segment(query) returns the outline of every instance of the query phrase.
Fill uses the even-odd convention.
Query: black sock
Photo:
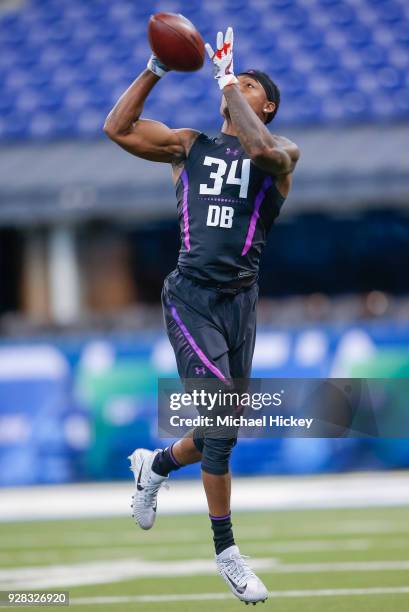
[[[221,517],[216,517],[209,515],[213,532],[213,537],[216,553],[219,554],[229,547],[235,544],[233,534],[232,528],[231,517],[230,512],[228,515]]]
[[[178,463],[173,454],[172,448],[173,444],[171,446],[166,448],[155,456],[154,460],[152,464],[152,470],[157,474],[163,476],[167,476],[171,471],[178,470],[182,465]]]

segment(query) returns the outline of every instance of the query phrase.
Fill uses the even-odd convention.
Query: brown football
[[[161,12],[151,16],[148,25],[148,37],[151,48],[154,53],[166,66],[172,70],[189,72],[198,70],[203,66],[205,55],[205,51],[203,39],[193,24],[181,14]]]

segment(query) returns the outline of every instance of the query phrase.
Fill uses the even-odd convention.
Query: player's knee
[[[223,439],[211,438],[204,438],[203,441],[204,442],[202,454],[202,460],[201,464],[202,470],[208,473],[216,475],[223,475],[228,473],[230,456],[233,448],[237,442],[236,438]]]

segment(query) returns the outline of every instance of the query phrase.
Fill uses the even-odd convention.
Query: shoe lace
[[[228,574],[239,586],[243,586],[247,581],[250,578],[254,576],[254,573],[248,565],[246,561],[249,557],[245,555],[238,554],[234,554],[229,558],[222,561],[225,570]]]

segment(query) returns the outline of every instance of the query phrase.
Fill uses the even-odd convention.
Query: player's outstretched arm
[[[140,118],[145,100],[154,86],[168,70],[155,56],[151,56],[147,67],[121,96],[107,117],[104,126],[104,131],[108,137],[131,154],[152,161],[170,163],[179,163],[185,159],[191,145],[199,132],[189,129],[182,129],[174,130],[160,122]]]
[[[271,134],[264,124],[250,106],[237,85],[233,84],[225,87],[223,91],[228,107],[231,120],[237,131],[239,139],[255,165],[266,171],[278,176],[292,173],[300,155],[299,147],[287,138]]]
[[[237,132],[238,137],[244,149],[255,164],[264,170],[277,176],[291,174],[298,160],[300,153],[296,144],[285,138],[272,135],[251,107],[240,90],[238,79],[234,76],[233,65],[233,29],[228,27],[224,38],[222,31],[217,34],[217,49],[215,53],[209,44],[204,45],[213,64],[214,74],[220,88],[223,92],[228,107],[230,118]]]

